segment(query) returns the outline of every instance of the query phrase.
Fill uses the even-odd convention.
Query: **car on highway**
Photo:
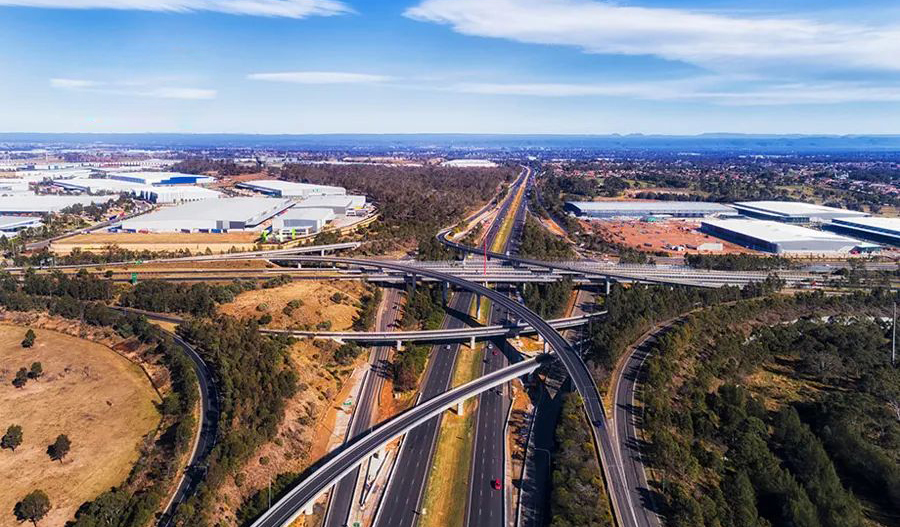
[[[499,478],[496,478],[492,480],[491,484],[492,488],[496,490],[499,490],[503,487]]]

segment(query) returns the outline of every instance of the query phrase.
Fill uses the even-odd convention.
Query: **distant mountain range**
[[[623,135],[446,134],[306,134],[302,135],[138,133],[134,134],[99,133],[0,133],[0,148],[12,149],[33,146],[116,146],[158,149],[164,148],[201,149],[263,149],[325,151],[424,151],[483,150],[487,152],[508,151],[526,151],[539,152],[574,150],[595,152],[720,153],[758,155],[812,154],[865,152],[900,153],[900,135],[764,135],[721,133],[681,136],[631,134]]]

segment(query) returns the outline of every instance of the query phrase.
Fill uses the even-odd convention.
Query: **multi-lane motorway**
[[[353,438],[365,432],[374,424],[374,416],[385,380],[390,376],[389,358],[391,349],[385,346],[379,346],[370,351],[369,369],[357,399],[357,403],[352,415],[347,438]],[[340,480],[332,492],[325,521],[326,527],[342,527],[348,524],[360,471],[358,467]],[[400,302],[400,291],[395,288],[387,288],[377,316],[377,327],[379,331],[386,332],[397,325]]]

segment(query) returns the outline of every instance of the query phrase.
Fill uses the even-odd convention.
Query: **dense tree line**
[[[32,267],[25,271],[23,282],[23,292],[29,295],[42,296],[67,296],[77,300],[108,300],[112,298],[113,290],[111,282],[97,278],[83,269],[73,276],[64,274],[57,269],[50,274],[37,274]]]
[[[201,175],[201,174],[214,173],[224,176],[229,176],[249,173],[252,171],[238,166],[233,161],[219,160],[202,157],[190,157],[179,162],[172,166],[172,171],[183,173]]]
[[[670,526],[864,526],[863,509],[853,493],[861,491],[873,492],[876,501],[885,501],[886,484],[899,482],[896,445],[900,435],[896,416],[890,411],[894,382],[867,382],[888,371],[885,330],[867,319],[834,319],[824,323],[817,317],[839,313],[876,314],[885,311],[892,297],[880,291],[832,297],[819,293],[745,300],[696,312],[674,329],[660,337],[647,364],[647,379],[642,391],[645,406],[644,429],[650,443],[649,459],[662,477],[659,486]],[[829,389],[812,393],[824,399],[819,402],[782,405],[778,411],[769,411],[762,398],[744,387],[746,376],[775,361],[799,378],[828,384]],[[838,373],[829,375],[826,382],[814,367],[816,358],[841,365]],[[880,386],[881,397],[859,391],[860,386]],[[870,418],[875,414],[885,427],[873,427]],[[854,403],[839,403],[849,397]]]
[[[404,309],[401,325],[404,329],[418,328],[427,330],[440,329],[446,311],[444,307],[441,286],[437,284],[418,283],[415,288],[407,287],[407,300]]]
[[[749,254],[723,254],[719,255],[689,254],[684,257],[686,264],[694,268],[729,271],[765,271],[781,269],[790,269],[793,265],[790,259],[779,256],[761,256]]]
[[[364,194],[374,201],[381,214],[380,220],[370,228],[369,237],[377,241],[388,241],[394,244],[407,244],[433,237],[440,228],[455,224],[462,219],[465,213],[490,200],[502,183],[510,183],[518,170],[514,167],[482,168],[457,168],[433,166],[409,167],[338,165],[286,165],[280,173],[284,180],[343,186],[351,192]]]
[[[416,259],[422,261],[431,261],[452,260],[460,258],[459,251],[448,246],[442,243],[434,236],[425,236],[419,239],[416,255]]]
[[[542,283],[524,284],[524,288],[523,299],[526,306],[540,315],[544,319],[558,318],[562,316],[570,300],[573,289],[573,282],[568,278],[554,282]]]
[[[57,255],[46,249],[34,252],[29,255],[16,255],[13,259],[16,266],[42,266],[51,264],[60,265],[77,265],[140,261],[167,258],[187,257],[192,255],[188,249],[173,251],[150,251],[146,250],[138,251],[123,249],[114,245],[106,246],[101,252],[86,251],[76,248],[66,255]],[[207,254],[212,254],[208,250]]]
[[[381,288],[376,286],[370,286],[367,292],[360,297],[360,309],[352,325],[353,331],[372,331],[374,327],[378,310],[383,297],[383,293]]]
[[[552,458],[552,489],[550,509],[551,516],[550,527],[601,527],[613,525],[609,504],[596,458],[590,430],[585,417],[580,396],[575,393],[566,393],[555,432],[556,449]]]
[[[412,390],[417,387],[419,378],[424,371],[428,358],[431,347],[424,345],[409,345],[401,351],[396,352],[394,360],[392,364],[393,384],[394,391],[401,392]]]
[[[618,359],[628,346],[655,324],[695,308],[769,293],[780,289],[783,283],[773,278],[761,283],[749,285],[743,289],[728,287],[713,289],[681,287],[669,287],[635,284],[628,288],[615,285],[605,299],[604,308],[609,311],[603,323],[590,325],[588,358],[605,374],[613,369]]]
[[[123,292],[119,298],[119,305],[148,311],[164,313],[184,313],[196,316],[212,316],[215,312],[217,304],[230,302],[241,292],[254,289],[257,284],[253,281],[244,281],[236,280],[229,284],[221,285],[211,285],[203,282],[191,284],[179,282],[168,282],[157,280],[148,280],[139,283],[127,291]]]
[[[566,260],[574,258],[574,252],[570,244],[563,238],[553,234],[546,230],[541,223],[532,217],[528,216],[523,227],[518,251],[521,257],[542,260]]]
[[[284,336],[268,336],[260,334],[256,321],[245,322],[229,317],[221,316],[211,320],[192,320],[180,324],[177,329],[178,334],[193,344],[215,373],[221,404],[221,414],[219,418],[219,439],[208,459],[207,475],[193,496],[177,510],[177,525],[204,525],[209,523],[209,514],[217,498],[216,491],[228,477],[234,475],[261,445],[274,438],[284,415],[286,400],[294,395],[298,389],[296,375],[290,364],[288,352],[292,339]]]

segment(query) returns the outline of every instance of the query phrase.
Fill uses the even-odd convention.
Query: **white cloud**
[[[527,43],[574,46],[590,53],[634,55],[650,55],[697,65],[713,71],[742,71],[803,66],[869,68],[900,70],[900,26],[893,24],[876,26],[847,23],[834,23],[798,18],[735,16],[696,12],[682,9],[623,6],[609,2],[589,0],[425,0],[404,13],[412,19],[449,25],[457,32],[468,35],[498,38]]]
[[[299,18],[314,16],[331,16],[354,12],[351,8],[339,0],[0,0],[0,5],[42,8],[77,9],[109,9],[177,12],[210,11],[241,15]]]
[[[646,100],[667,101],[697,101],[729,106],[757,106],[875,102],[900,102],[900,85],[854,82],[808,83],[791,83],[751,82],[746,79],[734,79],[711,77],[699,77],[686,80],[619,83],[461,83],[449,86],[449,90],[467,93],[545,97],[621,97]]]
[[[381,75],[359,73],[343,72],[305,71],[297,71],[293,72],[263,73],[256,73],[248,75],[247,79],[256,80],[302,84],[370,84],[391,81],[392,77]]]
[[[168,86],[149,86],[143,81],[123,81],[112,83],[92,80],[59,78],[51,78],[50,85],[55,88],[77,91],[117,95],[188,100],[205,100],[214,99],[217,95],[217,90],[196,88]]]
[[[71,89],[88,88],[98,86],[95,81],[80,79],[57,78],[53,78],[50,80],[51,86],[66,89]]]

